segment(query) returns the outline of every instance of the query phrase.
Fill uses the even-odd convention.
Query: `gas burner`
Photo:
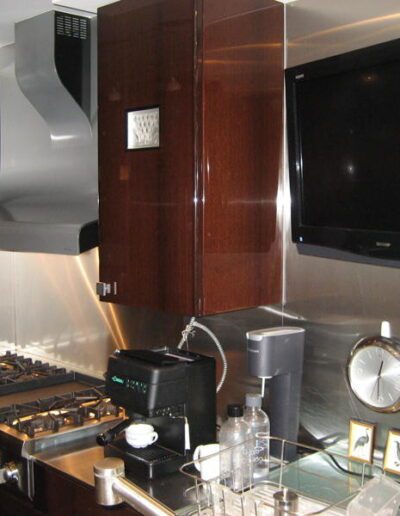
[[[48,408],[48,412],[38,412],[23,416],[11,412],[6,419],[6,424],[19,432],[24,433],[32,438],[40,433],[49,431],[55,433],[67,427],[77,427],[82,426],[86,423],[94,420],[98,421],[107,416],[119,416],[121,413],[121,409],[115,406],[99,392],[95,398],[95,389],[92,389],[93,395],[87,395],[83,392],[73,394],[69,397],[58,396],[45,401]],[[23,411],[23,406],[13,407],[19,409]],[[27,409],[32,408],[28,405]]]
[[[14,371],[14,366],[11,364],[7,362],[0,362],[0,376],[6,373],[11,370],[12,371]],[[0,357],[1,360],[4,357]]]

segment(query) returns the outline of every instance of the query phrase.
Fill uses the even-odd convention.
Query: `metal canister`
[[[274,516],[284,516],[295,515],[298,511],[298,495],[294,492],[286,488],[282,490],[277,492],[273,494],[274,502]]]

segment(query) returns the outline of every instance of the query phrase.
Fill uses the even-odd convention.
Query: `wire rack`
[[[356,462],[335,446],[324,450],[299,443],[268,436],[263,437],[261,447],[269,449],[271,444],[274,448],[274,456],[270,456],[268,463],[263,469],[262,473],[258,472],[258,479],[254,481],[255,468],[259,467],[251,451],[261,444],[258,434],[256,439],[252,439],[241,444],[185,464],[181,468],[181,472],[193,481],[192,487],[187,490],[187,498],[196,501],[185,514],[204,516],[268,516],[276,514],[274,494],[287,489],[299,496],[297,508],[281,513],[287,516],[310,516],[314,515],[339,516],[345,515],[347,504],[361,490],[366,480],[383,473],[379,466]],[[213,459],[219,466],[215,476],[206,481],[201,478],[199,471],[206,462],[210,464]],[[223,464],[235,464],[232,460],[233,454],[240,457],[239,461],[228,472]]]

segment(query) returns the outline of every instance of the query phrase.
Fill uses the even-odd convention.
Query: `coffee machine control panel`
[[[147,383],[136,379],[130,378],[125,378],[117,375],[113,375],[110,379],[110,381],[120,386],[123,386],[130,390],[140,394],[146,395],[149,387]]]
[[[106,391],[115,405],[124,407],[128,413],[137,413],[149,418],[169,415],[176,416],[184,416],[184,408],[188,398],[187,364],[191,363],[174,356],[143,350],[121,350],[109,357],[108,369],[106,375]]]
[[[145,400],[148,390],[149,392],[150,385],[145,382],[138,380],[130,378],[123,378],[123,377],[114,375],[110,378],[111,382],[124,387],[137,396],[142,396]],[[168,405],[164,407],[153,409],[151,412],[151,417],[159,417],[163,416],[178,417],[184,416],[184,404],[176,405]]]

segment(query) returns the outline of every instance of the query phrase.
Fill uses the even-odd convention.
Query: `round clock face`
[[[348,377],[351,388],[358,399],[370,408],[383,412],[392,412],[400,410],[400,356],[397,346],[388,339],[365,342],[364,344],[359,343],[352,351],[348,365]]]

